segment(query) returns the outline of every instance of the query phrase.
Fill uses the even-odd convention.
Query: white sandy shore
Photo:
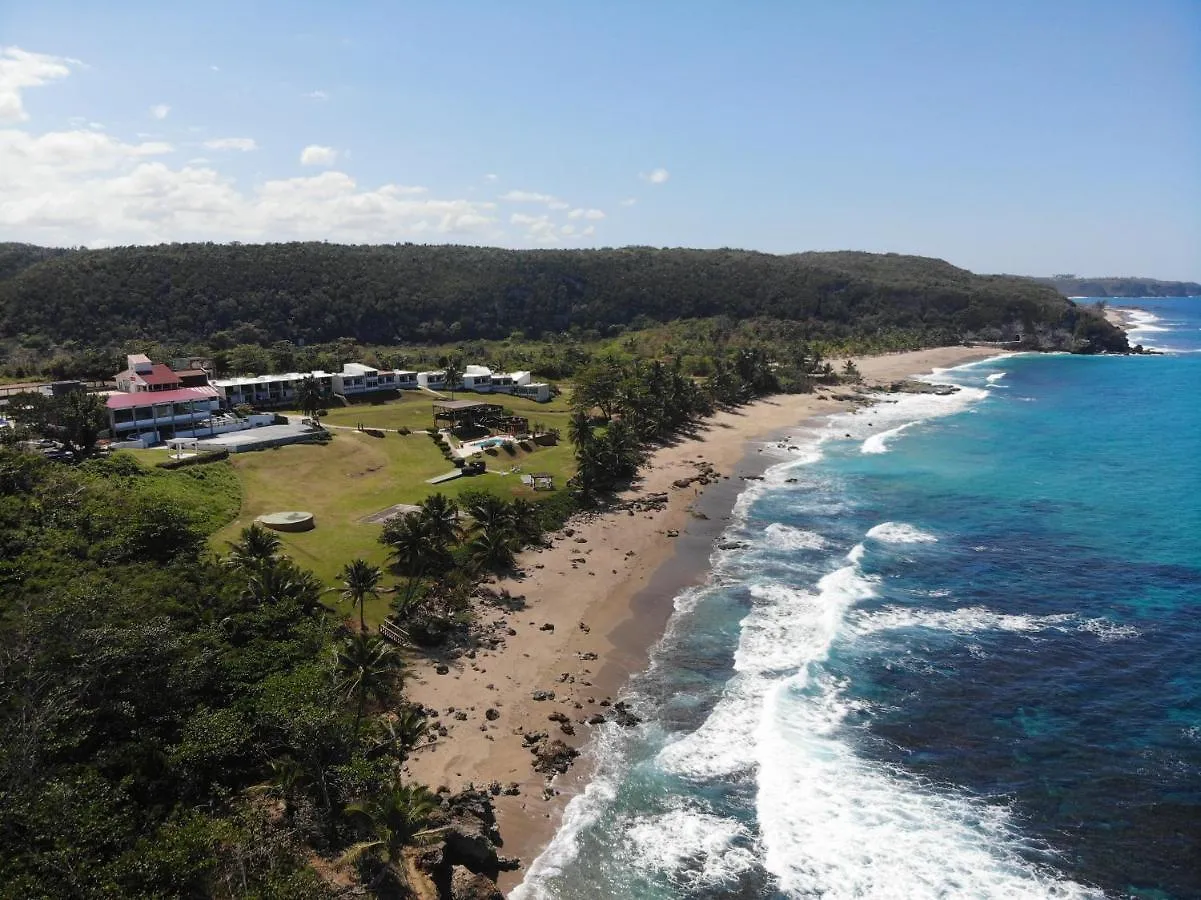
[[[723,489],[733,498],[739,475],[754,471],[744,460],[753,441],[847,407],[824,392],[806,395],[781,395],[712,417],[698,437],[655,451],[639,483],[625,497],[665,492],[669,498],[662,511],[598,515],[572,522],[573,535],[556,539],[550,549],[524,552],[518,562],[527,577],[495,585],[525,598],[526,608],[511,614],[489,606],[481,609],[480,616],[495,624],[504,645],[452,663],[449,675],[436,675],[432,664],[417,664],[407,692],[413,700],[441,711],[449,737],[415,754],[408,767],[410,777],[435,787],[518,783],[521,795],[497,797],[497,813],[506,854],[520,857],[527,866],[553,834],[566,799],[579,788],[587,773],[576,771],[557,780],[558,798],[543,800],[544,778],[531,770],[532,757],[520,735],[527,730],[546,731],[578,747],[587,740],[590,727],[582,723],[590,714],[607,712],[599,702],[618,693],[629,675],[642,669],[669,616],[676,584],[659,596],[637,598],[692,530],[704,525],[689,513],[705,487],[674,488],[672,482],[693,476],[702,460],[730,479],[708,490]],[[997,355],[994,348],[950,347],[864,358],[856,362],[868,383],[890,381]],[[574,737],[563,736],[548,714],[562,712],[573,722]],[[502,875],[501,887],[506,890],[520,881],[521,871]],[[534,690],[554,690],[554,701],[533,701]],[[683,579],[704,577],[703,569],[683,575]],[[491,708],[500,714],[492,721],[484,715]],[[548,622],[555,630],[540,630]]]

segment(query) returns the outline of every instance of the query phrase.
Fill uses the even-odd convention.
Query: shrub
[[[412,433],[408,427],[403,426],[397,429],[397,435],[406,436]]]
[[[202,464],[227,459],[230,454],[228,448],[212,451],[203,451],[193,456],[181,459],[173,459],[157,463],[156,467],[161,469],[174,470],[188,466]]]

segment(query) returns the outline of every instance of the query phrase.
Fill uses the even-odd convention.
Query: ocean
[[[602,728],[592,750],[597,776],[567,807],[562,828],[513,895],[520,898],[970,898],[1201,897],[1201,298],[1109,301],[1136,310],[1131,342],[1163,349],[1162,355],[1121,357],[1019,354],[935,373],[929,380],[961,387],[952,396],[908,395],[798,429],[764,451],[776,455],[762,482],[747,482],[705,584],[679,594],[669,631],[627,693],[645,722],[635,729]]]

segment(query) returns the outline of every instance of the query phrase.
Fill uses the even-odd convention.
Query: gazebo
[[[488,428],[504,418],[504,408],[498,404],[466,400],[453,400],[433,403],[433,417],[436,428],[441,424],[449,424],[450,428],[473,427],[481,427]]]

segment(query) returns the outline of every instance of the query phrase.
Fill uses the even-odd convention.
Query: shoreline
[[[500,875],[499,885],[506,893],[522,881],[525,871],[554,835],[567,802],[587,785],[592,773],[585,753],[568,772],[549,782],[531,768],[535,758],[522,739],[526,732],[542,732],[581,751],[589,741],[592,716],[612,717],[612,706],[631,676],[644,670],[674,611],[674,599],[682,590],[705,581],[712,550],[748,477],[755,477],[780,459],[762,448],[819,418],[854,407],[842,386],[807,394],[774,396],[710,418],[692,435],[655,451],[634,486],[618,497],[618,509],[580,515],[548,538],[549,548],[524,551],[517,560],[524,577],[495,580],[488,587],[524,598],[524,608],[512,611],[483,603],[477,610],[480,626],[489,628],[498,645],[449,662],[450,672],[436,675],[434,660],[414,663],[409,698],[441,713],[435,723],[447,728],[447,736],[415,752],[405,767],[409,777],[434,787],[517,787],[518,794],[504,792],[493,798],[505,856],[520,858],[520,867]],[[855,359],[867,387],[1001,355],[992,347],[945,347]],[[534,699],[536,692],[554,691],[553,699]]]

